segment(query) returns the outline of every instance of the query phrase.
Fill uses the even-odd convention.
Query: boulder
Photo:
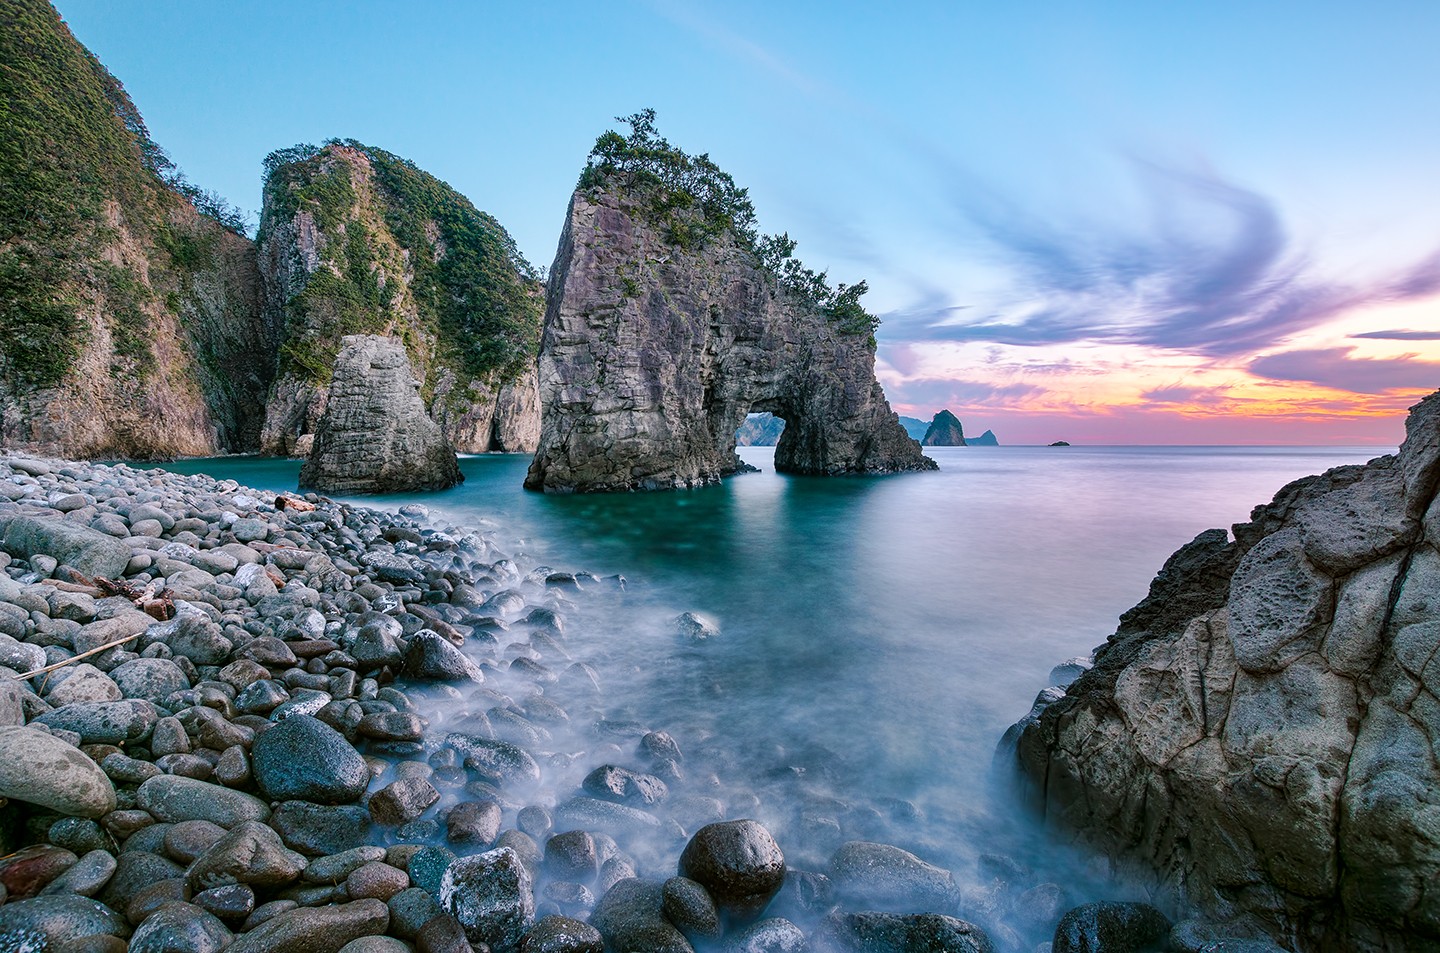
[[[346,336],[335,362],[324,415],[320,419],[311,450],[300,473],[299,486],[338,494],[414,492],[444,489],[463,481],[454,449],[427,412],[404,344],[398,340],[372,335]]]
[[[662,913],[662,887],[660,883],[631,878],[618,881],[606,891],[590,916],[590,922],[603,936],[607,950],[643,950],[649,953],[696,953],[689,941]]]
[[[370,773],[363,757],[339,732],[313,716],[296,713],[256,737],[251,752],[251,765],[256,784],[267,797],[274,801],[300,800],[318,804],[341,804],[356,801],[365,791],[370,781]]]
[[[487,943],[495,953],[514,953],[533,921],[535,909],[530,876],[517,853],[508,847],[458,859],[449,864],[440,880],[438,902],[461,924],[470,940]]]
[[[111,781],[94,761],[78,749],[48,733],[25,727],[0,728],[0,797],[36,804],[62,814],[79,817],[98,818],[114,810],[116,806],[116,792]]]
[[[954,912],[961,902],[959,890],[949,871],[927,863],[908,851],[886,844],[854,841],[843,844],[831,858],[828,874],[837,895],[862,909],[881,912],[904,913]]]
[[[114,579],[123,574],[131,558],[130,548],[120,540],[67,519],[50,517],[20,516],[10,520],[4,531],[3,550],[15,556],[29,558],[36,555],[47,555],[87,576]]]
[[[737,920],[757,917],[784,883],[785,864],[782,852],[767,829],[754,820],[736,820],[710,824],[697,831],[687,844],[679,859],[678,874],[704,887],[721,912]]]
[[[825,918],[816,933],[822,949],[836,953],[931,953],[938,950],[947,953],[995,953],[996,948],[984,931],[969,922],[952,917],[936,914],[913,914],[907,915],[867,912],[850,914],[836,911]]]

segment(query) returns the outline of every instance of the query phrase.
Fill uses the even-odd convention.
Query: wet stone
[[[230,930],[214,915],[194,904],[172,901],[162,906],[143,921],[130,939],[129,953],[218,953],[229,945],[232,936]]]
[[[692,943],[720,937],[722,932],[718,912],[712,898],[701,885],[692,880],[682,877],[675,877],[665,881],[662,887],[662,910],[666,917],[680,929]]]
[[[367,810],[357,805],[322,805],[297,800],[283,802],[277,806],[268,823],[280,834],[288,847],[309,856],[322,856],[339,853],[365,844],[370,832],[370,818]]]
[[[350,873],[345,882],[346,891],[351,899],[360,899],[371,898],[387,901],[410,886],[410,880],[406,872],[381,862],[369,862]]]
[[[193,903],[232,927],[243,922],[255,910],[256,900],[254,890],[247,884],[234,884],[212,888],[196,893],[192,898]]]
[[[463,801],[453,807],[446,817],[447,840],[453,844],[462,845],[489,846],[499,836],[502,819],[502,810],[499,804],[492,800]]]
[[[186,877],[192,889],[199,890],[236,883],[244,883],[261,890],[281,887],[296,880],[305,869],[306,861],[303,856],[285,847],[280,837],[273,829],[257,822],[245,822],[227,833],[215,842],[191,864]]]
[[[411,940],[426,923],[443,912],[431,893],[419,887],[413,887],[395,894],[386,902],[390,913],[390,934],[404,940]]]
[[[1052,947],[1053,953],[1100,953],[1111,950],[1126,952],[1140,950],[1166,937],[1172,928],[1169,920],[1156,908],[1143,903],[1103,901],[1080,906],[1067,912],[1056,927]]]
[[[534,904],[530,876],[514,850],[499,848],[481,854],[460,858],[450,864],[441,879],[438,898],[443,908],[456,918],[472,941],[486,941],[496,953],[514,953],[533,920]]]
[[[576,830],[554,835],[548,839],[545,846],[544,864],[548,875],[557,880],[585,883],[592,882],[598,873],[600,863],[593,837],[586,831]]]
[[[392,826],[404,824],[417,818],[439,799],[439,792],[424,778],[409,778],[395,781],[375,793],[370,799],[369,808],[372,819],[378,824]]]
[[[760,913],[779,889],[784,879],[785,867],[783,855],[768,830],[754,820],[737,820],[708,825],[695,833],[679,858],[678,873],[702,885],[724,913],[737,918],[752,917]]]
[[[251,768],[256,784],[272,800],[300,800],[323,804],[341,804],[353,801],[364,793],[370,778],[364,759],[344,737],[327,725],[308,715],[293,715],[257,737],[251,750]]]
[[[525,935],[520,948],[521,953],[603,953],[603,939],[599,931],[592,926],[579,920],[563,916],[552,915],[540,919]]]

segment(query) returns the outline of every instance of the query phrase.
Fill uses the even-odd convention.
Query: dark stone
[[[822,948],[833,950],[837,953],[931,953],[942,950],[946,953],[995,953],[995,947],[983,930],[963,920],[937,914],[909,914],[864,913],[850,914],[836,912],[826,917],[816,932],[816,938]]]
[[[720,938],[722,931],[718,911],[714,902],[704,887],[692,880],[682,877],[675,877],[665,881],[662,887],[662,913],[680,929],[692,943],[698,943],[702,940]]]
[[[405,653],[402,673],[406,678],[423,681],[469,682],[480,683],[484,681],[484,675],[476,664],[460,650],[438,634],[430,630],[421,630],[412,637]]]
[[[589,921],[601,934],[608,949],[620,951],[646,951],[650,953],[695,953],[694,949],[679,929],[662,915],[662,887],[660,883],[630,878],[620,881],[608,889],[597,905]]]
[[[252,770],[256,784],[273,801],[299,800],[322,804],[342,804],[357,800],[365,791],[371,777],[365,760],[341,734],[310,715],[293,715],[256,737],[251,753]]]
[[[599,931],[589,924],[568,917],[553,915],[542,918],[527,932],[520,945],[520,953],[603,953],[603,939]]]
[[[370,822],[369,812],[359,805],[328,806],[302,801],[287,801],[277,806],[269,821],[270,826],[278,832],[287,846],[305,855],[314,857],[331,855],[363,845],[368,841]]]
[[[528,752],[514,744],[461,733],[452,733],[446,736],[445,742],[461,754],[465,768],[476,773],[486,780],[500,786],[538,782],[540,775],[539,766]]]
[[[1052,947],[1053,953],[1138,953],[1164,940],[1169,934],[1171,923],[1159,910],[1147,904],[1131,902],[1100,901],[1073,908],[1062,917],[1055,931]]]
[[[446,817],[447,839],[451,844],[473,846],[490,846],[499,835],[502,821],[502,810],[499,804],[493,800],[464,801],[454,806]]]
[[[589,794],[605,800],[637,806],[649,806],[658,803],[666,797],[669,791],[663,781],[651,775],[640,774],[615,765],[604,765],[593,770],[582,782],[582,788]]]
[[[586,883],[594,880],[599,868],[599,860],[594,839],[587,831],[576,830],[557,834],[549,838],[545,845],[544,865],[548,874],[556,880]]]
[[[679,860],[678,871],[680,875],[696,882],[706,889],[723,914],[741,920],[757,917],[782,885],[785,873],[784,856],[768,830],[754,820],[737,820],[711,824],[698,830],[686,846]]]
[[[195,904],[180,902],[168,902],[144,919],[130,939],[129,953],[218,953],[230,944],[232,937],[230,930],[218,918]]]
[[[302,907],[279,913],[240,937],[228,949],[228,953],[315,953],[337,950],[352,940],[364,936],[382,936],[388,927],[389,915],[386,905],[378,900],[366,899],[342,904],[318,907]]]
[[[114,910],[94,900],[73,894],[38,897],[10,902],[0,907],[0,939],[9,934],[35,933],[43,936],[53,950],[96,936],[125,936],[129,927]]]
[[[786,919],[773,917],[762,920],[747,927],[728,939],[726,946],[727,953],[810,953],[810,947],[805,934],[793,923]]]
[[[417,818],[439,799],[439,792],[425,778],[413,777],[395,781],[370,796],[369,807],[372,819],[378,824],[389,826],[401,825]]]
[[[438,898],[443,908],[458,920],[471,941],[482,941],[489,944],[494,953],[514,953],[534,920],[534,902],[530,875],[516,852],[507,848],[500,848],[480,854],[456,859],[447,868],[441,879]]]

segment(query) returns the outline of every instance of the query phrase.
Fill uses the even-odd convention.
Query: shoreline
[[[0,930],[39,929],[57,939],[69,929],[138,940],[185,914],[216,943],[284,942],[316,931],[417,943],[421,928],[453,931],[485,903],[440,881],[457,858],[490,857],[474,881],[505,899],[469,937],[507,949],[501,914],[586,936],[584,919],[618,931],[604,899],[616,883],[636,878],[624,908],[654,929],[681,929],[680,949],[715,949],[718,938],[662,915],[653,902],[699,831],[744,820],[747,806],[709,798],[664,727],[607,720],[598,673],[570,657],[583,635],[566,631],[567,609],[606,579],[561,571],[525,572],[494,545],[493,535],[431,525],[422,506],[392,514],[308,495],[313,510],[275,509],[275,496],[201,474],[13,456],[0,460],[0,533],[23,515],[52,528],[100,526],[65,558],[141,587],[161,579],[176,609],[172,619],[147,618],[126,596],[91,593],[40,552],[9,557],[0,600],[25,614],[0,609],[0,664],[24,659],[61,667],[25,683],[14,705],[35,745],[68,745],[100,798],[75,804],[44,777],[9,789],[4,851],[37,849],[0,860],[0,880],[29,884],[0,907]],[[977,949],[1032,950],[1066,912],[1065,890],[1002,870],[990,897],[964,896],[951,873],[890,845],[849,842],[822,869],[788,870],[759,925],[733,920],[726,942],[752,931],[850,950],[874,915],[897,937],[917,928],[915,914],[933,914],[962,925]],[[72,664],[64,659],[96,646],[99,630],[136,640]],[[26,796],[49,805],[15,812]],[[23,909],[36,892],[42,909]]]

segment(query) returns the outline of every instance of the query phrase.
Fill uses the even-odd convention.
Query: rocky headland
[[[865,285],[834,289],[792,257],[794,243],[783,237],[761,240],[753,232],[753,209],[732,180],[702,157],[691,157],[655,136],[652,113],[631,117],[631,136],[602,135],[572,198],[551,275],[539,362],[542,417],[540,443],[525,486],[552,492],[622,491],[706,485],[744,468],[735,451],[735,434],[750,412],[771,412],[786,422],[775,455],[776,470],[805,474],[883,473],[936,467],[901,427],[874,375],[874,319],[857,304]]]
[[[1436,752],[1440,723],[1435,655],[1440,629],[1440,507],[1440,393],[1412,408],[1400,453],[1295,481],[1233,531],[1209,530],[1175,553],[1153,582],[1147,599],[1122,616],[1120,627],[1067,692],[1049,688],[1018,729],[1018,762],[1031,799],[1053,829],[1103,849],[1177,908],[1193,907],[1276,938],[1294,950],[1410,951],[1440,949],[1440,825]]]

